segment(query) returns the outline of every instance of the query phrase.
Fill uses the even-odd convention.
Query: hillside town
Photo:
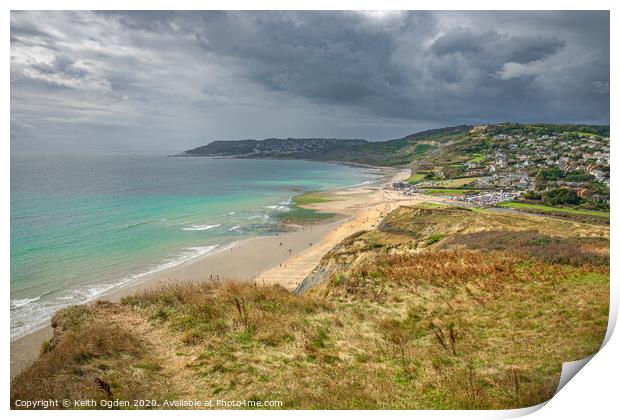
[[[573,191],[577,197],[592,202],[609,204],[610,154],[610,137],[581,132],[551,132],[542,134],[523,130],[508,130],[502,127],[477,126],[471,129],[468,141],[475,146],[464,149],[460,161],[453,159],[414,173],[408,183],[396,183],[393,188],[412,194],[431,191],[436,195],[484,206],[489,206],[523,196],[531,199],[559,189]],[[445,188],[445,194],[440,193]]]

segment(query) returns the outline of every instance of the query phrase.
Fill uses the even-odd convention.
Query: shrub
[[[445,235],[441,234],[434,234],[430,236],[426,242],[427,247],[428,246],[436,243],[444,239]]]
[[[543,203],[552,206],[569,204],[572,205],[577,205],[583,200],[578,196],[576,191],[571,189],[565,188],[561,188],[553,190],[543,193]]]

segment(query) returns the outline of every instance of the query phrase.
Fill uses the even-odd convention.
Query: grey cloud
[[[566,45],[566,42],[562,40],[554,38],[534,37],[520,37],[513,40],[505,55],[509,61],[520,63],[528,63],[534,61],[545,59],[555,54]],[[503,47],[501,44],[499,47]]]
[[[429,49],[438,56],[457,53],[466,54],[485,54],[500,60],[525,63],[544,59],[555,54],[566,45],[565,41],[553,37],[533,36],[512,36],[502,35],[495,30],[476,34],[472,29],[459,27],[438,38]]]
[[[249,78],[272,89],[300,94],[307,98],[345,103],[355,102],[367,96],[380,93],[389,84],[385,78],[389,71],[389,60],[396,47],[396,41],[389,31],[368,28],[363,25],[362,18],[351,14],[325,13],[301,15],[275,14],[254,15],[250,14],[225,14],[215,22],[210,18],[206,21],[201,33],[197,34],[198,39],[203,39],[202,47],[209,52],[236,58],[245,63]]]
[[[434,42],[430,48],[433,53],[440,56],[458,52],[462,53],[473,52],[480,52],[482,49],[482,44],[487,34],[476,35],[471,29],[467,28],[458,27],[443,35]],[[498,34],[493,33],[493,37]]]
[[[101,148],[181,150],[212,139],[282,136],[334,136],[382,139],[404,135],[417,130],[455,124],[506,120],[609,123],[609,14],[605,12],[418,12],[396,13],[325,12],[11,12],[11,98],[12,146],[52,143],[68,135],[67,144]]]

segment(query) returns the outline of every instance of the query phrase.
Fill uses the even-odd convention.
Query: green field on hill
[[[587,216],[592,216],[609,219],[611,214],[608,212],[592,210],[561,207],[554,207],[543,205],[532,204],[526,203],[510,202],[501,204],[498,207],[512,208],[513,209],[526,211],[531,210],[549,213],[563,213]]]
[[[407,181],[408,182],[412,184],[415,184],[421,181],[425,178],[427,174],[425,173],[417,173],[408,178]]]
[[[448,188],[444,189],[434,188],[423,190],[426,194],[438,196],[442,195],[453,196],[463,196],[469,194],[474,194],[480,192],[476,190],[462,189],[450,189]]]

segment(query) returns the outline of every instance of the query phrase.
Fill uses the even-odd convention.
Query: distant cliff
[[[414,134],[398,139],[376,142],[359,139],[311,138],[288,138],[284,139],[272,138],[260,140],[214,141],[208,144],[184,152],[184,156],[201,156],[247,158],[292,159],[303,159],[325,161],[340,161],[382,166],[403,166],[408,164],[429,147],[419,147],[421,142],[431,143],[440,137],[466,133],[472,128],[468,126],[459,126],[446,128],[430,130]]]
[[[255,157],[264,157],[268,158],[277,157],[296,157],[315,156],[319,157],[326,156],[336,153],[347,151],[369,144],[367,140],[353,139],[298,138],[277,139],[279,138],[268,138],[270,139],[258,140],[214,141],[208,144],[185,152],[187,155],[214,156]]]
[[[551,135],[561,140],[580,142],[579,137],[590,136],[609,137],[609,126],[553,124],[528,124],[500,123],[473,127],[465,125],[428,130],[391,140],[372,142],[360,139],[310,138],[272,138],[261,140],[214,141],[208,144],[184,152],[183,156],[202,156],[271,159],[304,159],[322,161],[339,161],[381,166],[424,166],[431,162],[431,167],[442,166],[452,170],[464,162],[482,156],[483,152],[490,155],[499,145],[492,139],[509,138],[517,138],[530,139],[534,142],[541,143]],[[570,150],[562,151],[569,154]]]

